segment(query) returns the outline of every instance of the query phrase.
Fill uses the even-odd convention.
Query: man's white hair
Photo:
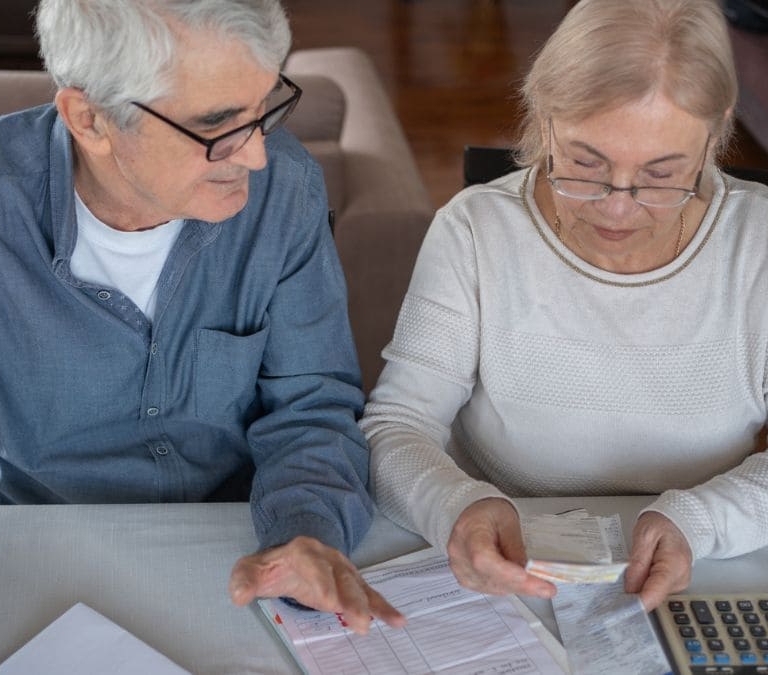
[[[267,71],[278,73],[289,51],[291,36],[287,18],[279,0],[41,0],[37,12],[37,33],[45,66],[59,87],[75,87],[81,89],[92,103],[102,109],[122,129],[130,127],[139,114],[129,102],[135,100],[147,103],[171,94],[179,40],[178,25],[192,31],[217,32],[221,39],[239,41],[248,47],[259,65]]]

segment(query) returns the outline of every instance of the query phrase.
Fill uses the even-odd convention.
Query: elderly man
[[[343,612],[352,628],[365,633],[372,614],[396,625],[404,619],[364,583],[346,556],[366,531],[373,511],[366,491],[368,451],[355,422],[362,406],[357,362],[347,320],[344,283],[329,230],[325,192],[320,169],[291,135],[279,128],[300,98],[300,89],[279,72],[291,39],[286,19],[278,0],[41,0],[37,20],[43,58],[58,87],[55,104],[0,118],[0,359],[0,503],[189,501],[249,499],[261,551],[236,562],[229,589],[235,603],[244,604],[258,596],[286,596],[319,609]]]

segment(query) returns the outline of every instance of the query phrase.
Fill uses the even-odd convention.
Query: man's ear
[[[55,97],[55,104],[61,117],[77,144],[90,154],[97,155],[107,155],[111,150],[111,141],[107,121],[104,115],[89,102],[81,90],[73,87],[67,87],[59,90]]]

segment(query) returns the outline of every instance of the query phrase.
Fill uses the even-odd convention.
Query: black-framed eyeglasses
[[[282,125],[294,110],[302,94],[301,88],[281,73],[279,77],[279,84],[268,98],[268,102],[278,96],[283,84],[290,89],[290,95],[270,109],[261,117],[213,138],[205,138],[193,132],[147,106],[136,101],[130,103],[159,119],[183,134],[206,147],[206,158],[210,161],[219,161],[225,159],[238,151],[248,142],[255,130],[259,128],[264,136],[270,134]]]
[[[558,194],[575,199],[595,201],[603,199],[615,192],[628,192],[636,203],[650,207],[669,208],[682,206],[698,193],[704,169],[710,138],[708,134],[701,162],[693,187],[689,189],[676,187],[654,186],[632,186],[621,188],[608,183],[597,181],[567,177],[553,177],[552,132],[552,121],[550,117],[549,124],[549,140],[548,169],[547,179]]]

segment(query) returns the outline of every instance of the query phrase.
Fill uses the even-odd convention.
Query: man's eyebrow
[[[663,163],[669,161],[683,159],[688,159],[687,155],[683,153],[672,153],[647,161],[644,166],[648,166]],[[572,141],[571,145],[578,147],[594,155],[607,163],[611,163],[611,160],[598,150],[587,143],[580,141]]]
[[[187,121],[189,125],[199,127],[215,127],[232,119],[243,113],[247,109],[244,107],[237,107],[211,111],[191,118]]]
[[[245,112],[248,108],[240,107],[227,108],[219,110],[214,110],[189,119],[187,124],[205,128],[206,127],[214,127],[223,124]],[[265,101],[282,87],[282,82],[279,78],[264,98],[259,102],[259,106],[263,105]]]

